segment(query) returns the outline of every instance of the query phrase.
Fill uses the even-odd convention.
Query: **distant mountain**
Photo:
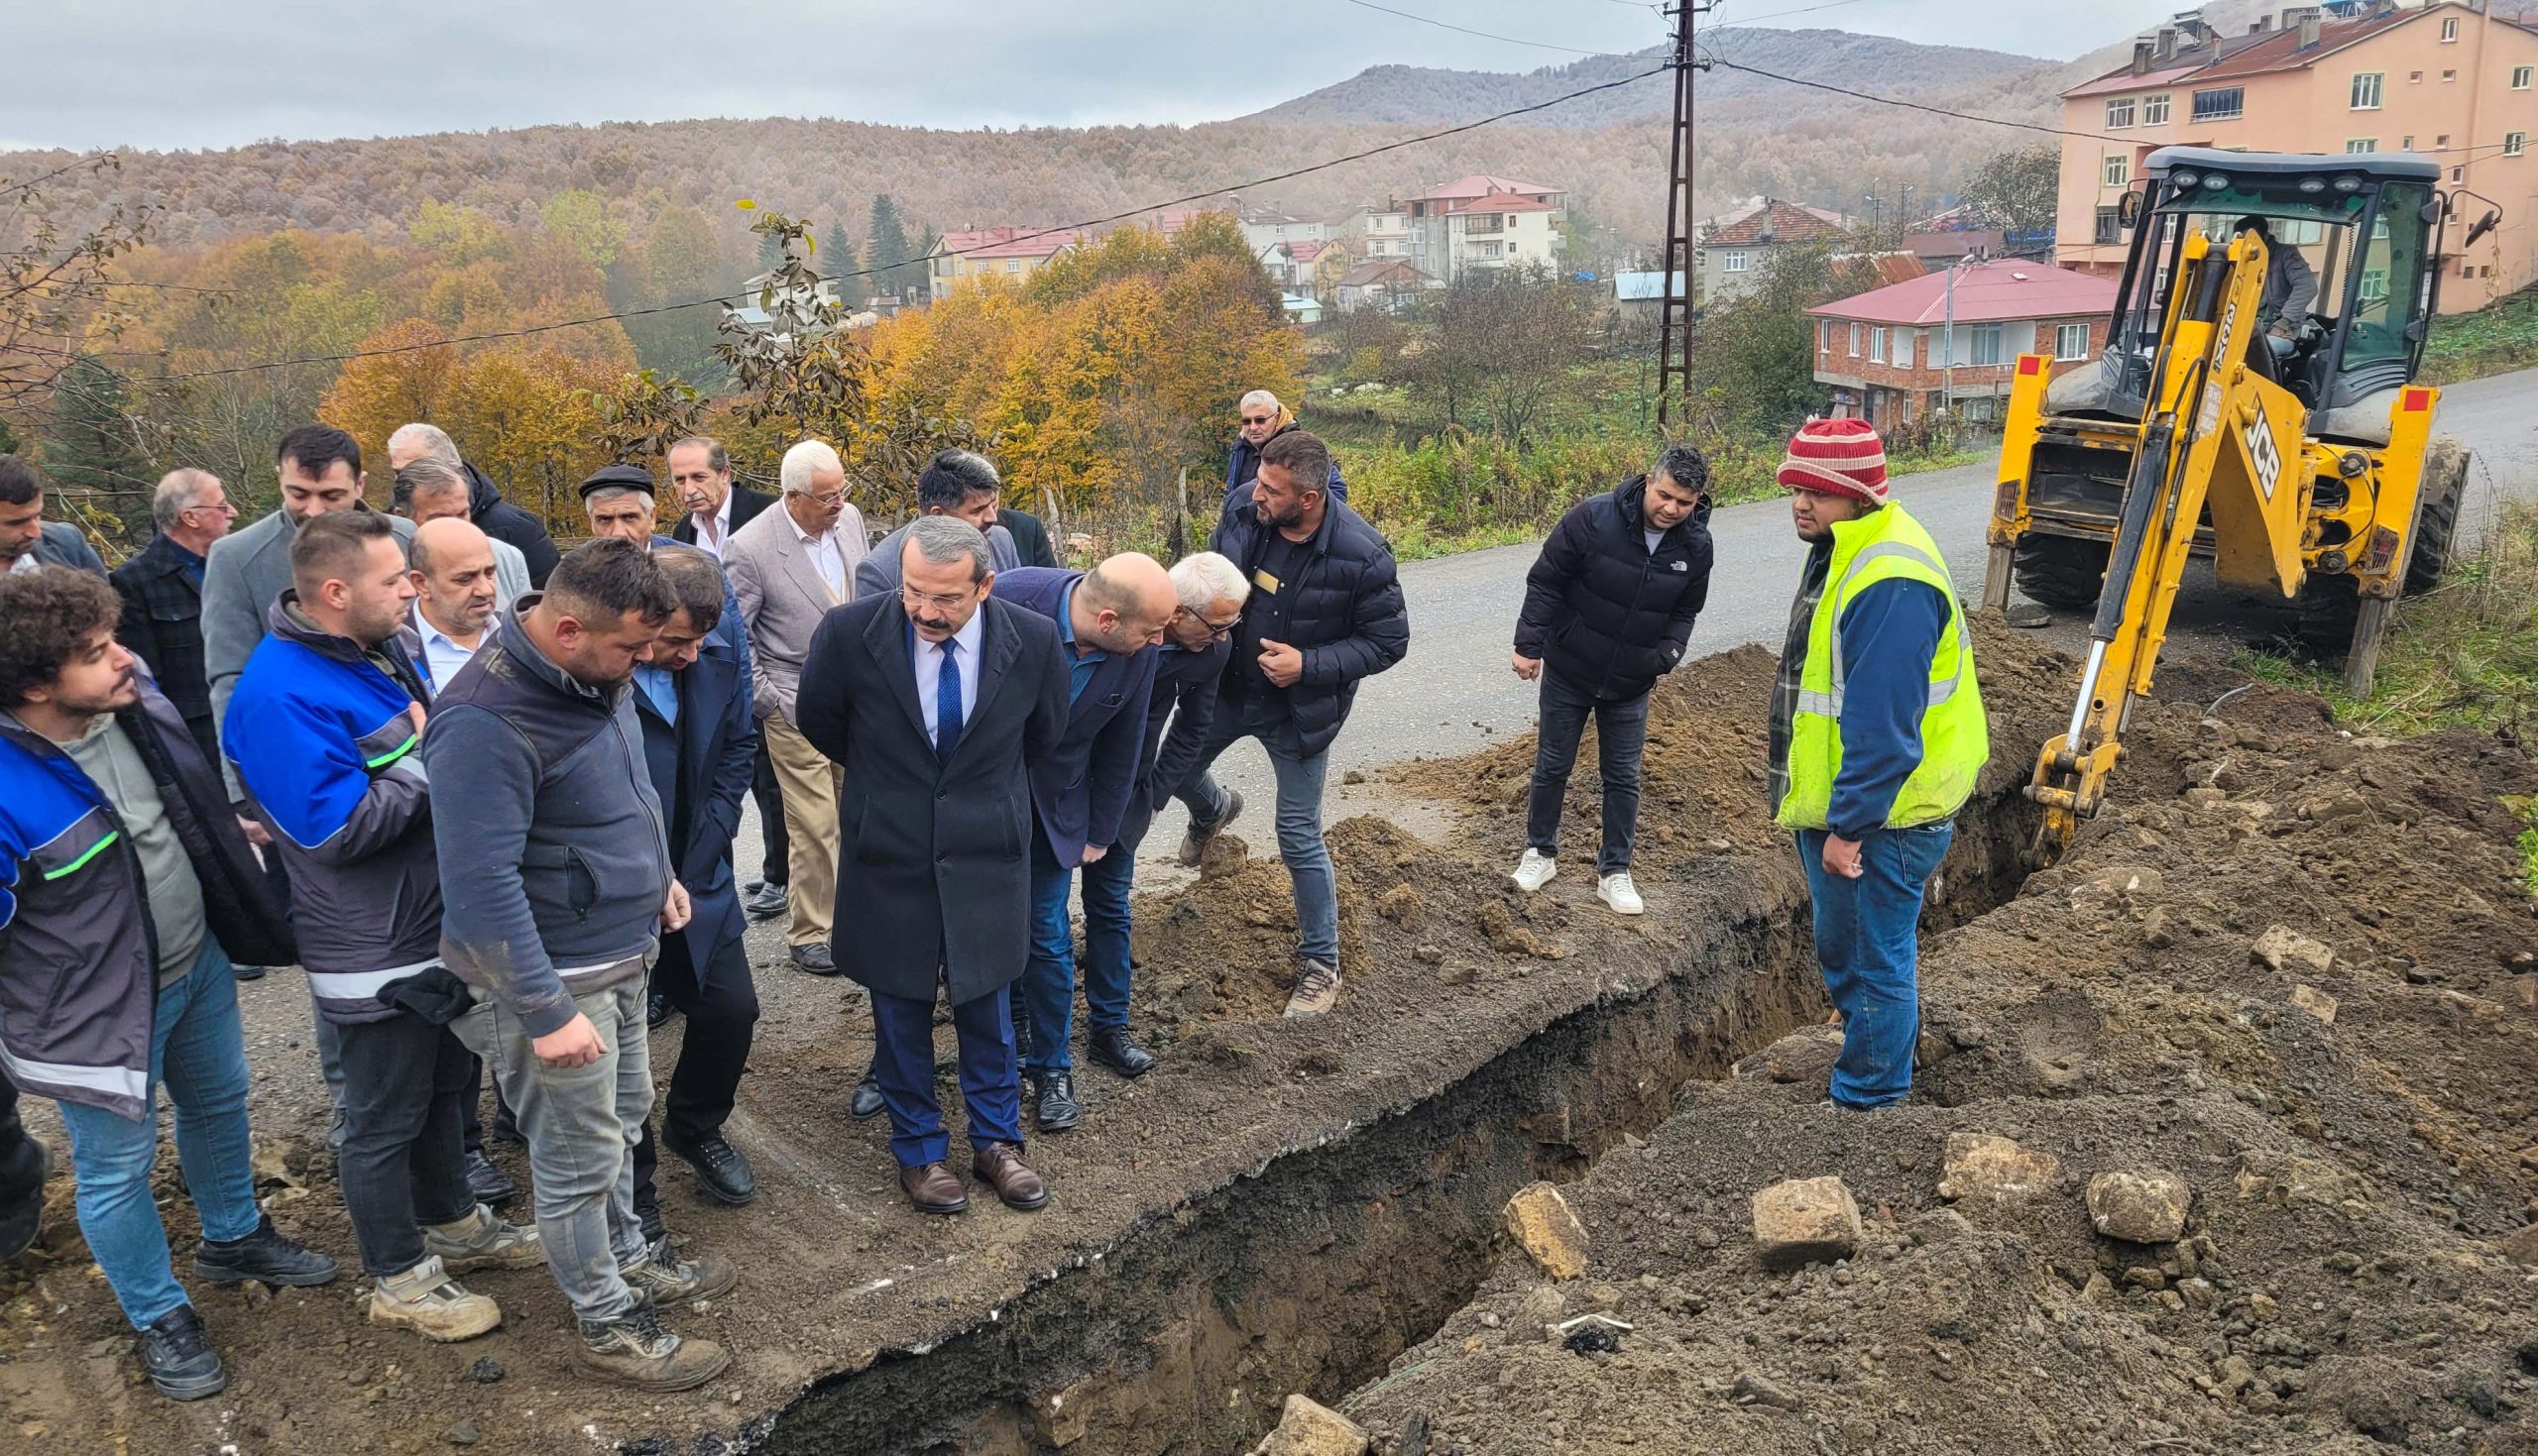
[[[1631,76],[1664,62],[1667,49],[1657,46],[1628,56],[1601,56],[1521,73],[1484,72],[1385,64],[1239,120],[1286,124],[1405,124],[1457,122],[1538,103],[1584,87]],[[1885,94],[1952,92],[1989,86],[2053,68],[2054,62],[1993,51],[1933,46],[1831,30],[1728,28],[1699,31],[1695,42],[1703,53],[1748,66]],[[1671,78],[1660,74],[1518,119],[1515,124],[1570,128],[1599,127],[1672,115]],[[1720,66],[1701,76],[1696,89],[1703,101],[1726,101],[1788,90],[1783,84]]]

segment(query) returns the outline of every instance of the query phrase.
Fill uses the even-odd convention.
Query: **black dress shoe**
[[[517,1197],[518,1189],[513,1179],[495,1165],[480,1151],[470,1151],[465,1156],[466,1180],[473,1196],[477,1202],[490,1206],[500,1206]]]
[[[333,1282],[340,1272],[335,1261],[281,1234],[267,1217],[252,1234],[238,1240],[222,1242],[199,1241],[193,1258],[196,1277],[213,1284],[233,1284],[251,1281],[279,1287],[316,1287]]]
[[[240,982],[259,980],[268,975],[268,967],[261,965],[248,965],[232,963],[233,978]],[[175,1399],[196,1399],[193,1397],[176,1397]],[[225,1375],[221,1382],[225,1386]]]
[[[227,1386],[226,1374],[216,1353],[210,1348],[199,1315],[189,1303],[169,1312],[143,1332],[142,1349],[146,1369],[153,1386],[166,1398],[176,1400],[200,1400],[219,1393]]]
[[[786,886],[779,884],[761,884],[750,893],[744,905],[745,911],[750,919],[757,921],[769,920],[785,913],[790,905]]]
[[[1054,1132],[1072,1129],[1080,1123],[1082,1114],[1073,1089],[1071,1072],[1053,1071],[1030,1077],[1036,1125],[1043,1131]]]
[[[859,1120],[865,1120],[879,1115],[885,1108],[885,1102],[879,1086],[875,1069],[867,1067],[853,1093],[850,1106],[851,1116]]]
[[[1135,1043],[1125,1028],[1094,1029],[1089,1039],[1088,1050],[1094,1060],[1123,1077],[1136,1078],[1152,1068],[1157,1060],[1153,1054]]]
[[[677,1012],[665,993],[654,991],[648,993],[646,1004],[646,1029],[656,1029],[662,1026]]]
[[[757,1195],[753,1175],[747,1158],[719,1132],[700,1139],[691,1146],[682,1146],[664,1139],[663,1146],[690,1164],[707,1193],[721,1203],[737,1206],[750,1202]]]
[[[24,1179],[24,1185],[5,1208],[0,1208],[0,1265],[13,1261],[33,1245],[40,1232],[45,1203],[44,1186],[52,1168],[51,1150],[43,1143],[29,1140],[27,1147],[32,1150],[30,1176]]]
[[[839,973],[830,945],[821,943],[792,946],[789,953],[793,967],[806,973],[821,976],[833,976]]]

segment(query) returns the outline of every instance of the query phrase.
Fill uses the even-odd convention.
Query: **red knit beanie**
[[[1885,449],[1873,425],[1859,418],[1810,418],[1792,439],[1777,476],[1783,488],[1851,496],[1881,506],[1889,502]]]

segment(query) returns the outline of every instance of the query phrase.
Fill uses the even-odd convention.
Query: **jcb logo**
[[[2247,444],[2250,463],[2262,496],[2269,503],[2274,493],[2282,465],[2282,458],[2259,400],[2247,429]]]

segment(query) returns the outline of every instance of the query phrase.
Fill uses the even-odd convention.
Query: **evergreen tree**
[[[129,401],[119,377],[93,356],[82,355],[70,363],[57,381],[54,426],[43,442],[44,470],[52,485],[64,496],[119,517],[133,540],[147,536],[154,475],[144,456],[128,408]]]
[[[911,286],[907,267],[910,260],[909,243],[896,205],[888,194],[876,194],[872,200],[866,232],[865,264],[875,271],[876,291],[899,292]]]
[[[825,278],[837,280],[838,296],[851,308],[860,306],[863,299],[875,290],[873,279],[848,277],[859,272],[862,265],[843,218],[834,221],[821,243],[817,263],[820,274]]]
[[[916,290],[921,296],[930,290],[930,265],[927,261],[941,242],[940,234],[928,223],[910,250],[910,261],[905,271],[908,286]]]
[[[771,234],[761,234],[758,249],[758,268],[761,273],[772,271],[782,266],[784,259],[783,245],[779,238]]]

